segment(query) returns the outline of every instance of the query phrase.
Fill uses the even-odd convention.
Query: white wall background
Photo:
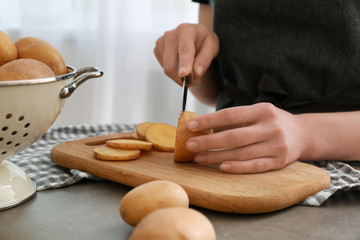
[[[63,110],[53,126],[84,123],[137,123],[145,121],[162,122],[176,125],[182,102],[182,89],[165,76],[153,53],[156,39],[167,30],[172,29],[182,22],[197,22],[198,5],[190,0],[53,0],[0,0],[0,29],[6,33],[15,41],[22,37],[31,36],[46,40],[61,52],[67,64],[78,69],[87,66],[95,66],[101,68],[104,72],[104,77],[97,79],[92,79],[83,84],[66,102]],[[202,114],[213,111],[212,107],[204,106],[189,93],[188,109]]]

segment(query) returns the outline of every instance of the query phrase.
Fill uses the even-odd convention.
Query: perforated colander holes
[[[23,116],[19,116],[18,119],[19,122],[21,122],[26,118]],[[26,129],[30,127],[30,123],[28,122],[24,124],[24,128]],[[26,133],[23,134],[23,138],[27,137],[28,135],[27,131]]]
[[[7,152],[8,151],[3,151],[2,150],[1,155],[5,155]],[[4,141],[4,138],[2,137],[0,137],[0,143]]]
[[[12,118],[13,116],[13,114],[12,113],[8,113],[5,115],[5,119],[8,120]],[[16,119],[20,122],[22,121],[26,118],[22,115],[21,115]]]
[[[8,113],[5,115],[5,119],[8,120],[10,120],[13,116],[13,114],[12,113]],[[19,115],[21,116],[17,117],[17,121],[21,123],[22,122],[23,122],[25,118],[23,115]],[[3,126],[2,128],[1,126],[1,131],[4,132],[10,131],[8,126]],[[25,122],[25,123],[23,126],[23,128],[27,129],[30,127],[30,123],[29,122]],[[18,131],[14,130],[9,134],[12,136],[14,136],[18,134]],[[5,143],[8,147],[9,146],[14,143],[12,142],[14,141],[8,141]],[[29,135],[28,132],[26,132],[21,136],[24,138],[25,138]],[[16,147],[20,146],[20,143],[18,142],[14,144],[14,147]],[[2,137],[0,137],[0,142],[5,141],[7,141]],[[4,151],[0,154],[5,154],[8,152]]]
[[[20,142],[15,142],[11,140],[5,139],[4,137],[0,137],[0,144],[3,144],[3,146],[11,147],[10,146],[16,147],[20,146]],[[10,134],[12,135],[16,135],[17,133],[17,131],[14,131]],[[0,154],[5,154],[8,152],[4,151]],[[26,136],[28,135],[26,132]]]

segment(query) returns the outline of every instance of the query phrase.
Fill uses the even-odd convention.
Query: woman
[[[170,31],[165,32],[157,41],[154,52],[165,73],[178,84],[182,85],[181,78],[193,72],[193,81],[189,86],[194,96],[204,103],[215,104],[218,111],[195,118],[186,125],[191,132],[209,129],[217,130],[215,134],[190,138],[185,146],[188,150],[197,153],[194,161],[200,164],[220,164],[221,171],[231,173],[257,173],[281,168],[296,160],[308,161],[329,160],[355,161],[360,159],[360,91],[360,22],[360,1],[307,0],[303,1],[285,0],[214,0],[209,3],[202,0],[199,9],[199,24],[182,24]]]

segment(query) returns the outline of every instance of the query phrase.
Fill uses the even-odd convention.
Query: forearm
[[[349,161],[360,160],[360,111],[354,112],[324,113],[319,113],[303,114],[297,115],[297,119],[303,134],[302,138],[304,143],[300,160],[307,160],[311,161],[320,160],[340,160]]]

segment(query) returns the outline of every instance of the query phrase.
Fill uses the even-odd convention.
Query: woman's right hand
[[[201,78],[210,65],[212,61],[217,55],[219,51],[219,41],[217,35],[212,31],[200,24],[193,24],[183,23],[174,29],[166,32],[156,42],[156,46],[154,50],[155,55],[160,64],[163,68],[166,75],[172,79],[181,86],[182,84],[181,78],[193,72],[193,81],[189,86],[195,85],[201,81]]]

